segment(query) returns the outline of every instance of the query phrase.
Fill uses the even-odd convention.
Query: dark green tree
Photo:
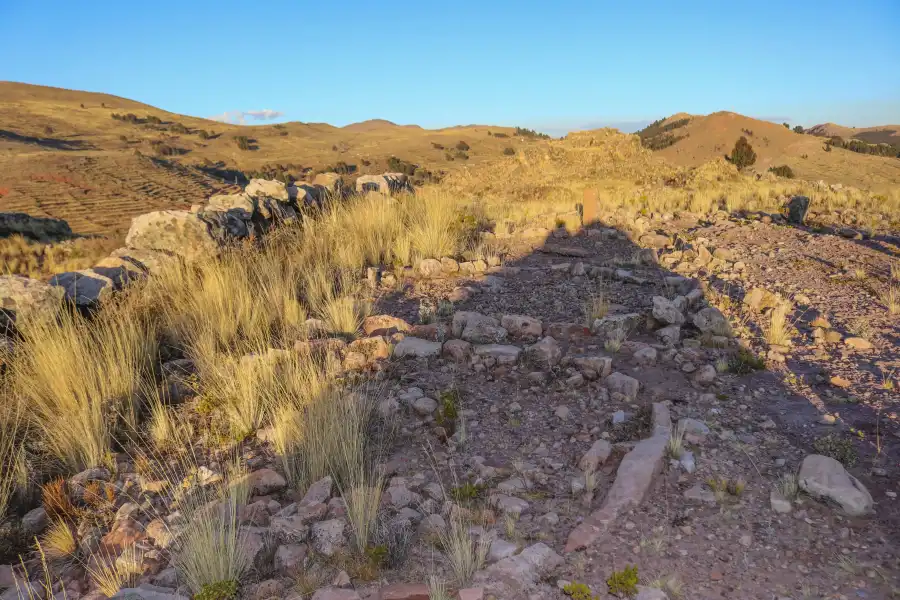
[[[756,160],[756,154],[745,136],[741,136],[733,148],[730,158],[731,162],[741,171],[745,168],[754,164]]]
[[[798,125],[793,128],[793,130],[794,132],[800,134],[804,133],[804,128],[800,125]]]

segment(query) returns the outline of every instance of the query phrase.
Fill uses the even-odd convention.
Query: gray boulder
[[[799,225],[803,225],[810,203],[810,199],[805,196],[793,196],[788,203],[788,221],[793,224]]]
[[[83,271],[67,272],[55,275],[48,280],[50,285],[59,287],[64,291],[66,299],[77,306],[84,307],[93,305],[107,297],[116,287],[112,279],[92,270],[81,270]]]
[[[198,215],[187,211],[167,210],[147,213],[134,218],[126,238],[126,245],[132,249],[171,252],[187,260],[198,260],[217,256],[220,251],[220,239],[205,220]]]
[[[67,222],[61,219],[40,217],[35,217],[24,213],[0,212],[0,237],[6,237],[12,235],[21,235],[28,238],[44,241],[70,238],[74,235]]]
[[[53,319],[58,315],[65,294],[65,290],[38,280],[16,275],[0,276],[0,331],[15,322],[21,323],[33,319]]]
[[[846,471],[842,464],[833,458],[821,455],[809,455],[804,459],[799,472],[799,482],[801,489],[814,497],[828,499],[838,504],[848,514],[852,516],[861,516],[872,512],[874,504],[872,496],[861,482]]]
[[[401,173],[386,173],[382,175],[364,175],[359,177],[356,182],[356,189],[357,193],[363,194],[367,192],[375,192],[386,195],[390,195],[405,192],[411,192],[412,188],[406,175]]]
[[[252,198],[270,198],[285,203],[290,202],[290,196],[287,186],[282,182],[273,180],[257,179],[251,179],[243,193]]]

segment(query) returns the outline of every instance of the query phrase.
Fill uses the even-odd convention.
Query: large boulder
[[[685,317],[681,309],[672,301],[662,296],[654,296],[652,299],[652,314],[655,319],[667,325],[682,325],[685,321]]]
[[[709,333],[713,335],[731,337],[732,331],[729,321],[719,309],[714,307],[707,307],[696,313],[693,317],[693,323],[702,333]]]
[[[23,213],[6,213],[0,212],[0,238],[12,235],[18,235],[37,240],[52,240],[70,238],[73,234],[67,222],[61,219],[52,218],[36,217]]]
[[[243,193],[254,199],[269,198],[285,203],[290,203],[290,195],[287,186],[282,182],[274,180],[256,179],[251,179]]]
[[[507,332],[496,319],[476,312],[466,311],[459,311],[454,314],[451,327],[453,336],[457,337],[475,344],[489,344],[502,342],[507,338]]]
[[[60,309],[65,293],[63,289],[37,280],[15,275],[0,276],[0,331],[13,323],[46,318],[52,319],[56,317]]]
[[[356,182],[356,189],[357,193],[363,194],[367,192],[375,192],[386,195],[410,191],[413,191],[406,175],[401,173],[386,173],[382,175],[364,175],[359,177]]]
[[[209,198],[207,210],[230,212],[243,219],[248,221],[255,214],[257,204],[255,199],[246,193],[237,193],[239,194],[221,195],[215,195]]]
[[[92,306],[108,296],[117,287],[112,279],[92,270],[81,270],[83,271],[67,272],[55,275],[49,280],[50,285],[57,286],[63,289],[67,300],[80,307]]]
[[[172,253],[162,250],[142,249],[122,247],[115,250],[109,255],[110,263],[108,264],[103,260],[97,265],[110,266],[121,266],[127,269],[126,263],[132,266],[138,271],[145,274],[156,274],[165,269],[180,262],[180,257]],[[117,262],[119,260],[124,262]]]
[[[332,172],[327,172],[318,174],[315,176],[312,183],[316,186],[321,186],[325,190],[327,194],[331,194],[340,196],[343,192],[343,187],[344,183],[343,178],[340,174]]]
[[[805,196],[793,196],[788,204],[788,221],[793,224],[799,225],[803,225],[810,203],[810,199]]]
[[[838,504],[848,514],[852,516],[861,516],[872,512],[874,503],[871,495],[861,482],[846,471],[842,464],[833,458],[821,455],[809,455],[804,460],[801,466],[798,478],[800,487],[811,496],[819,498],[825,498]]]
[[[313,184],[302,182],[296,182],[287,188],[289,193],[290,198],[298,207],[321,206],[326,197],[326,189],[320,185]]]
[[[126,238],[126,245],[132,249],[171,252],[187,260],[203,259],[218,256],[221,246],[221,239],[206,221],[196,214],[186,211],[167,210],[147,213],[134,218]]]
[[[520,554],[502,559],[489,567],[475,574],[474,581],[477,585],[484,587],[485,591],[496,594],[498,598],[528,598],[528,592],[542,580],[551,576],[565,561],[551,548],[543,543],[538,543],[524,549]]]

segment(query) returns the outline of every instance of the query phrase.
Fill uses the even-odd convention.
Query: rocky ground
[[[497,240],[502,260],[459,264],[449,259],[425,261],[417,273],[370,273],[375,316],[365,321],[367,340],[339,348],[346,367],[369,373],[382,383],[379,410],[400,420],[385,472],[389,478],[382,504],[396,538],[382,572],[364,573],[341,560],[348,536],[344,507],[329,479],[300,494],[288,489],[270,448],[263,441],[248,450],[255,496],[243,514],[258,579],[241,590],[247,598],[311,597],[317,600],[428,599],[428,578],[454,579],[434,536],[461,518],[488,550],[487,563],[453,598],[614,598],[608,579],[629,567],[637,567],[637,598],[720,599],[890,598],[900,591],[900,512],[896,500],[900,428],[897,421],[898,316],[888,314],[878,297],[899,249],[894,239],[868,240],[834,231],[789,226],[766,216],[733,217],[721,213],[710,218],[614,215],[571,236],[563,230]],[[125,504],[119,507],[104,543],[138,542],[147,548],[141,598],[179,598],[178,582],[166,560],[166,529]],[[771,345],[763,337],[775,293],[792,301],[790,343]],[[47,525],[38,508],[26,517],[30,534]],[[388,340],[394,345],[392,359],[372,362]],[[0,567],[0,588],[9,584],[14,567]],[[135,478],[133,465],[123,464],[118,483]],[[69,598],[89,591],[72,577]],[[81,478],[108,479],[110,474],[96,471]]]

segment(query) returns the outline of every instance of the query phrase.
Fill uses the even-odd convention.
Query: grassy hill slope
[[[519,148],[532,140],[513,136],[514,129],[480,126],[428,130],[377,119],[340,128],[325,124],[290,123],[258,126],[234,125],[171,113],[142,103],[110,95],[0,81],[0,210],[21,211],[34,215],[64,218],[78,234],[123,235],[133,216],[155,209],[182,208],[215,193],[233,188],[233,171],[252,172],[280,165],[297,177],[311,170],[323,170],[344,162],[359,173],[388,171],[388,160],[393,156],[435,171],[448,171],[499,158],[507,147]],[[462,140],[470,147],[463,155],[454,148]],[[240,149],[235,136],[247,137],[246,150]],[[131,122],[112,117],[133,114]]]
[[[724,111],[704,116],[694,116],[681,113],[662,121],[661,126],[688,118],[687,123],[665,133],[677,137],[684,136],[673,144],[657,151],[658,155],[677,165],[693,167],[729,153],[740,136],[747,137],[757,155],[757,162],[752,168],[757,172],[765,172],[772,166],[789,165],[798,178],[845,184],[881,192],[900,185],[900,159],[865,155],[842,149],[827,152],[822,138],[813,135],[796,133],[778,124]]]

